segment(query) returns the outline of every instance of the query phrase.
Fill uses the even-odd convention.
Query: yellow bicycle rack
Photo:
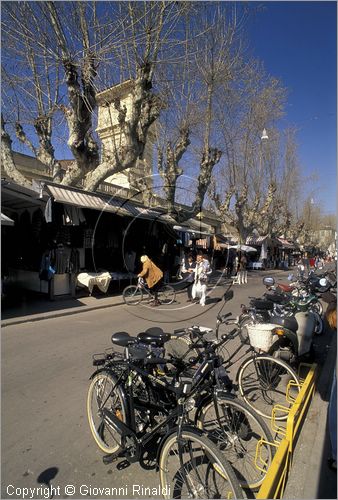
[[[277,447],[277,451],[269,468],[268,468],[266,476],[256,496],[257,499],[273,499],[282,498],[285,488],[289,471],[292,464],[293,453],[304,417],[309,405],[315,389],[315,382],[317,365],[300,364],[299,370],[307,368],[308,372],[305,379],[301,379],[300,384],[292,381],[289,384],[286,395],[286,400],[294,404],[289,408],[276,404],[272,411],[272,420],[271,427],[277,433],[275,443],[268,443]],[[263,443],[259,441],[256,451],[256,467],[265,472],[264,466],[260,465],[260,449]],[[284,413],[288,414],[285,427],[276,420],[277,416]],[[295,388],[300,388],[296,399],[291,395]]]

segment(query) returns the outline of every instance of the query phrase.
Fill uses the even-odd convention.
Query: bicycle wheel
[[[131,285],[126,287],[123,291],[123,296],[124,302],[128,305],[137,305],[142,301],[143,295],[142,289],[134,285]]]
[[[87,413],[90,429],[96,443],[101,450],[108,454],[117,452],[121,446],[121,437],[111,426],[104,416],[102,410],[105,408],[112,412],[122,421],[126,424],[126,410],[123,401],[120,388],[117,384],[117,380],[114,375],[108,372],[100,372],[92,379],[88,390],[87,401]]]
[[[238,382],[240,393],[246,403],[260,415],[267,418],[271,419],[271,411],[273,406],[277,404],[282,404],[285,408],[292,405],[286,401],[286,392],[289,381],[292,380],[299,384],[299,378],[289,365],[282,360],[265,355],[260,355],[248,359],[243,363],[239,369],[238,376]],[[300,389],[298,385],[290,390],[290,395],[295,399]],[[287,419],[288,414],[276,416],[276,420],[283,420]]]
[[[274,453],[274,447],[269,445],[273,440],[270,430],[264,420],[247,405],[236,398],[227,395],[217,396],[217,412],[213,400],[208,402],[197,410],[196,423],[198,428],[202,429],[207,432],[208,438],[216,444],[220,450],[224,452],[227,459],[232,466],[240,483],[241,487],[255,490],[259,488],[265,477],[272,460]],[[255,460],[257,445],[262,438],[265,442],[261,444],[258,464],[264,471],[258,469],[255,465]]]
[[[187,362],[190,357],[197,357],[199,353],[197,349],[190,349],[191,343],[190,335],[188,334],[175,338],[170,338],[165,344],[166,355],[171,355],[177,358],[184,358]]]
[[[232,468],[223,455],[209,439],[195,431],[183,431],[179,439],[176,433],[169,436],[166,440],[160,454],[159,464],[162,493],[165,499],[174,498],[200,498],[204,499],[215,498],[244,498],[244,494]]]
[[[169,285],[164,285],[159,289],[158,293],[158,297],[159,301],[163,304],[169,305],[173,303],[174,302],[176,297],[176,293],[173,287]]]

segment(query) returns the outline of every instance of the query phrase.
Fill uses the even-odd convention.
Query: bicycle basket
[[[250,343],[253,348],[263,350],[261,351],[267,352],[273,344],[274,338],[272,331],[277,325],[271,324],[255,324],[253,325],[248,325],[246,326],[249,337]]]

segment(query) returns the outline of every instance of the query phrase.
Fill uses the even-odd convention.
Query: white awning
[[[136,205],[129,201],[117,198],[115,196],[109,197],[100,193],[92,193],[77,189],[58,185],[52,185],[46,183],[45,187],[53,197],[56,202],[70,205],[78,207],[114,213],[117,215],[156,221],[169,224],[174,224],[175,222],[169,215],[158,210],[148,208]]]
[[[102,211],[106,211],[115,213],[118,215],[131,215],[131,213],[124,207],[122,203],[113,198],[110,199],[98,194],[87,193],[67,187],[58,186],[46,184],[46,187],[56,202],[57,202],[83,208],[87,208]]]
[[[14,221],[5,215],[6,214],[1,213],[1,225],[10,226],[14,226]]]
[[[213,234],[211,227],[206,224],[194,219],[190,219],[182,223],[186,225],[174,225],[173,228],[174,230],[182,232],[186,232],[190,234],[200,235],[207,236],[212,236]]]

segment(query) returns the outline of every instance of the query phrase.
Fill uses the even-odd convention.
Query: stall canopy
[[[147,208],[134,204],[128,200],[120,199],[114,196],[110,197],[99,193],[92,193],[81,190],[75,188],[65,187],[58,185],[46,183],[44,187],[47,192],[52,196],[55,202],[61,203],[74,206],[81,208],[85,208],[107,212],[111,212],[117,215],[126,216],[143,219],[153,220],[169,224],[174,224],[175,222],[169,215],[161,211]]]
[[[190,233],[190,234],[199,236],[200,235],[206,236],[210,236],[214,233],[213,232],[210,226],[196,219],[189,219],[186,221],[181,225],[174,225],[173,229],[177,231]]]
[[[266,236],[248,236],[245,243],[247,244],[245,245],[262,245],[264,241],[266,241],[268,238],[267,234]]]
[[[5,215],[6,214],[1,213],[1,225],[10,226],[14,226],[14,221]]]
[[[238,249],[236,250],[250,253],[248,252],[257,252],[257,249],[254,248],[247,245],[232,245],[228,248]]]
[[[282,249],[294,249],[297,247],[292,243],[291,243],[285,239],[281,238],[277,238],[277,240],[280,245]]]

